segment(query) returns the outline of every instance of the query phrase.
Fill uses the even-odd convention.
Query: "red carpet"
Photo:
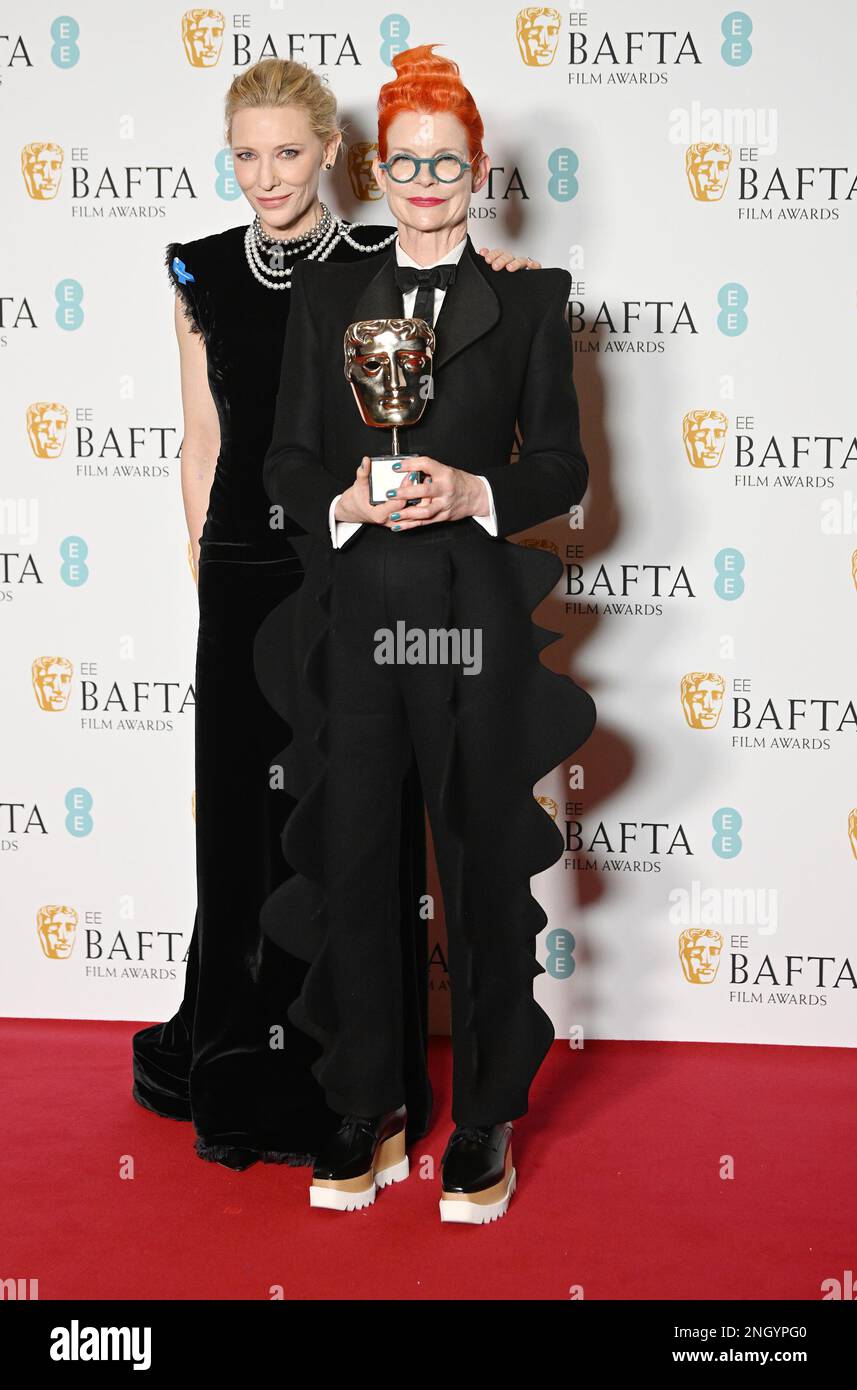
[[[137,1106],[130,1095],[130,1023],[14,1020],[3,1023],[1,1278],[39,1279],[39,1298],[265,1299],[280,1284],[286,1299],[566,1299],[575,1285],[590,1299],[819,1299],[821,1282],[857,1268],[857,1059],[850,1049],[592,1041],[581,1054],[557,1042],[531,1090],[531,1113],[517,1123],[513,1148],[520,1185],[505,1219],[482,1228],[440,1226],[437,1179],[420,1177],[427,1164],[412,1150],[410,1180],[380,1193],[374,1207],[356,1215],[310,1210],[306,1191],[310,1170],[260,1164],[238,1175],[196,1157],[191,1125],[159,1118]],[[447,1039],[432,1039],[435,1127],[419,1148],[437,1164],[449,1131],[449,1051]],[[734,1159],[734,1179],[719,1176],[724,1154]],[[134,1180],[119,1177],[126,1155],[134,1159]]]

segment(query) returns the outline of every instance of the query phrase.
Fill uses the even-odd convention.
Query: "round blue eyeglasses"
[[[427,165],[432,179],[441,183],[453,183],[459,180],[464,172],[472,168],[471,164],[450,153],[443,153],[433,157],[419,158],[404,154],[396,154],[389,160],[379,165],[395,183],[407,183],[416,178],[422,166]]]

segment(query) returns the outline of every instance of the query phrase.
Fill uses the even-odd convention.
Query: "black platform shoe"
[[[457,1125],[448,1142],[442,1158],[440,1213],[441,1221],[484,1225],[505,1215],[516,1186],[516,1172],[512,1162],[511,1142],[513,1126],[511,1121],[492,1126],[480,1127]]]
[[[409,1174],[409,1164],[405,1144],[406,1109],[404,1105],[372,1119],[350,1115],[344,1116],[340,1127],[319,1152],[314,1165],[310,1194],[310,1206],[349,1211],[365,1208],[374,1202],[378,1190],[391,1183],[403,1181]]]

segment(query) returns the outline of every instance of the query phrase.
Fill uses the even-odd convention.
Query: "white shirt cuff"
[[[329,531],[333,548],[339,548],[361,527],[363,523],[355,522],[337,521],[334,515],[336,506],[342,495],[338,493],[332,500],[329,510]]]
[[[481,515],[473,516],[475,520],[486,529],[490,535],[497,537],[498,533],[498,526],[492,489],[490,484],[487,479],[482,475],[478,475],[485,485],[488,494],[489,506],[489,513],[486,515]]]

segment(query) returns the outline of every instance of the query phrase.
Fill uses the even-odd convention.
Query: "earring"
[[[329,170],[330,169],[332,168],[332,164],[328,161],[325,165],[325,168]]]

